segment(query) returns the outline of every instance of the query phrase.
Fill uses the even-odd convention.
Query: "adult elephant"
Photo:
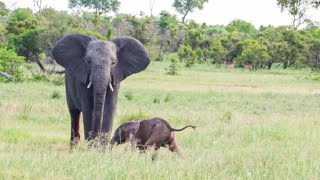
[[[111,41],[98,40],[94,37],[80,34],[71,34],[65,36],[56,43],[52,50],[52,55],[56,62],[65,68],[66,95],[68,108],[71,118],[71,145],[77,144],[80,139],[79,121],[81,111],[83,116],[84,132],[86,140],[91,140],[98,137],[106,141],[109,133],[111,133],[114,118],[116,111],[117,98],[121,81],[132,74],[137,73],[143,70],[149,65],[150,61],[149,56],[143,44],[136,39],[131,37],[124,37],[115,39]]]

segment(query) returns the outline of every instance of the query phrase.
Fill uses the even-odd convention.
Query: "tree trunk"
[[[185,19],[187,15],[189,12],[188,10],[184,15],[183,14],[182,21],[183,25],[185,23]]]

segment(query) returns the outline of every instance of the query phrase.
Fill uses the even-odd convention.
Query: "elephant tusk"
[[[114,91],[114,90],[111,83],[109,83],[109,87],[112,92]]]
[[[90,81],[87,87],[88,88],[90,88],[92,84],[92,82]]]

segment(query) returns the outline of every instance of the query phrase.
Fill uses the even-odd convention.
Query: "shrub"
[[[125,98],[129,101],[133,100],[133,93],[131,92],[125,92],[125,95],[124,93]]]
[[[173,58],[169,61],[171,61],[171,63],[168,70],[167,74],[172,75],[177,75],[178,73],[177,72],[178,68],[177,63],[178,65],[178,61],[176,59]]]
[[[153,100],[153,103],[158,104],[160,104],[161,100],[157,97],[156,96]]]
[[[21,69],[21,65],[25,62],[25,58],[21,56],[19,56],[12,50],[11,50],[4,48],[0,48],[0,72],[4,72],[9,74],[12,77],[8,78],[7,79],[7,80],[12,81],[21,81],[23,78],[22,70]]]
[[[60,99],[61,98],[61,94],[57,91],[53,91],[53,93],[51,95],[51,99]]]
[[[173,96],[170,94],[166,94],[165,99],[164,97],[164,102],[167,102],[165,103],[172,101],[173,100]]]

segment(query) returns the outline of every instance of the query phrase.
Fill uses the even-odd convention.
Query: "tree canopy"
[[[120,6],[120,2],[117,0],[69,0],[69,7],[71,8],[80,7],[84,7],[86,8],[95,10],[96,12],[100,14],[102,13],[113,12],[117,12]]]
[[[182,15],[182,23],[186,22],[185,21],[186,16],[191,12],[192,12],[196,9],[203,9],[204,3],[209,1],[207,0],[174,0],[174,2],[172,6],[176,9],[176,11]]]

